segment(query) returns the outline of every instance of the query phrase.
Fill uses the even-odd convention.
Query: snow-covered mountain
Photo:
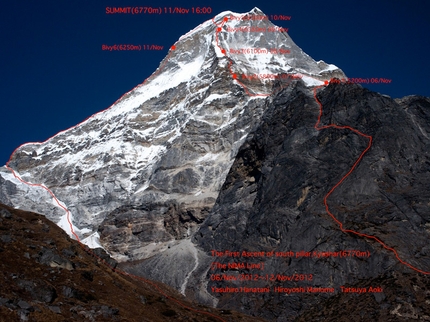
[[[203,23],[180,38],[154,73],[143,83],[124,95],[108,109],[96,114],[74,127],[59,133],[43,143],[28,143],[15,151],[8,165],[0,170],[0,201],[18,208],[48,214],[49,218],[71,233],[65,212],[46,189],[22,183],[12,175],[11,169],[24,181],[45,186],[53,192],[60,203],[69,209],[75,233],[92,248],[98,246],[100,233],[102,246],[119,260],[146,258],[155,252],[164,250],[179,240],[188,238],[205,218],[213,205],[240,146],[259,121],[265,110],[266,97],[285,84],[302,80],[310,88],[334,77],[346,77],[336,66],[313,60],[296,45],[284,30],[272,24],[259,9],[255,8],[245,15],[226,11]]]
[[[237,310],[271,321],[349,320],[352,315],[367,321],[408,319],[425,320],[429,317],[427,300],[430,283],[430,189],[430,111],[430,98],[411,96],[395,100],[355,84],[327,80],[346,77],[336,66],[313,60],[296,45],[284,30],[273,25],[261,11],[256,8],[245,14],[223,12],[179,38],[155,72],[145,82],[123,96],[109,108],[42,143],[30,143],[17,148],[7,165],[0,169],[0,203],[44,214],[72,235],[92,247],[102,246],[119,261],[118,267],[126,272],[168,284],[193,301],[224,309],[223,314],[232,318],[228,310]],[[4,235],[0,237],[8,244],[12,237]]]

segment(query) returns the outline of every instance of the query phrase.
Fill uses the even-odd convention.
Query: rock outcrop
[[[385,244],[394,248],[403,263],[398,260],[395,254],[373,239],[342,232],[338,224],[327,212],[323,201],[326,194],[341,180],[368,145],[367,139],[350,130],[331,128],[315,130],[319,112],[319,105],[309,90],[299,80],[267,101],[268,107],[258,128],[250,134],[240,149],[213,208],[208,217],[193,236],[197,265],[188,267],[190,273],[184,293],[205,303],[224,308],[236,308],[275,321],[290,321],[314,307],[324,307],[334,295],[338,301],[347,298],[340,287],[380,286],[388,290],[374,295],[368,294],[357,303],[372,303],[373,308],[384,308],[393,320],[402,316],[397,308],[410,302],[409,295],[403,295],[394,300],[392,295],[403,282],[409,290],[416,289],[414,297],[423,299],[409,308],[421,318],[428,316],[425,299],[428,295],[421,287],[429,282],[428,276],[408,267],[404,262],[423,272],[430,272],[429,242],[430,238],[429,192],[426,188],[430,182],[429,141],[425,135],[430,119],[423,113],[430,99],[415,97],[396,101],[353,84],[332,84],[318,91],[316,96],[324,108],[320,126],[331,124],[347,125],[373,137],[372,145],[353,172],[333,192],[327,199],[328,207],[345,229],[376,237]],[[131,270],[163,281],[179,289],[181,285],[167,268],[173,260],[165,254],[158,254],[146,262],[136,263]],[[212,256],[213,249],[220,252],[278,252],[279,256],[250,258],[225,256],[217,257]],[[272,293],[217,293],[210,290],[225,287],[269,287]],[[305,288],[305,294],[282,294],[274,292],[276,287]],[[264,264],[264,270],[228,267],[233,263]],[[298,281],[278,280],[276,275],[291,276],[298,273]],[[237,280],[213,280],[214,275],[235,276]],[[420,275],[421,286],[414,286],[413,274]],[[242,275],[259,277],[255,280],[239,280]],[[388,282],[395,276],[400,279],[396,287]],[[308,295],[307,287],[321,289]],[[156,261],[158,272],[151,271],[150,267]],[[334,253],[347,251],[342,258]],[[374,309],[372,314],[364,310],[369,318],[378,309]],[[334,288],[334,293],[320,290]],[[220,266],[213,267],[213,262],[218,262]]]

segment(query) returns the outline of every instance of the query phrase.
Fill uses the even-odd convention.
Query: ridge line
[[[44,141],[40,142],[28,142],[20,145],[13,151],[5,166],[13,175],[19,181],[29,186],[33,186],[42,188],[50,194],[59,207],[66,211],[67,218],[70,228],[71,233],[76,239],[84,251],[98,260],[113,271],[119,274],[139,280],[152,286],[161,294],[182,307],[198,313],[210,316],[220,321],[226,322],[223,319],[211,313],[195,309],[184,304],[180,301],[168,295],[163,291],[154,283],[142,277],[114,268],[96,254],[88,247],[82,243],[79,237],[74,231],[72,223],[70,219],[70,211],[60,202],[52,191],[47,187],[42,184],[37,184],[28,182],[22,179],[9,165],[18,149],[26,145],[34,144],[40,145],[48,141],[59,134],[75,128],[97,115],[102,113],[110,109],[124,97],[138,87],[145,84],[151,76],[155,76],[162,70],[169,59],[173,50],[176,48],[174,44],[164,59],[164,63],[153,73],[142,82],[129,91],[124,94],[109,107],[93,114],[77,124],[66,129],[58,132]],[[338,225],[341,231],[345,233],[351,233],[363,237],[374,240],[381,244],[386,249],[392,251],[395,255],[399,262],[420,273],[430,275],[430,272],[423,271],[402,260],[399,256],[396,250],[388,246],[376,237],[371,235],[368,235],[351,230],[343,228],[343,224],[330,212],[327,199],[340,184],[350,175],[360,162],[366,152],[370,149],[372,142],[372,137],[361,132],[349,126],[342,126],[334,124],[319,126],[322,114],[322,105],[316,97],[316,90],[327,85],[329,81],[325,81],[323,85],[314,87],[314,97],[320,108],[320,113],[314,128],[319,131],[328,128],[347,129],[359,135],[369,139],[368,147],[363,151],[348,172],[336,185],[331,188],[324,198],[324,202],[327,212]],[[233,79],[237,81],[244,89],[249,96],[269,96],[275,93],[275,90],[268,94],[261,93],[257,94],[250,93],[245,85],[237,79],[231,68],[234,61],[230,60],[229,65],[229,70]],[[224,17],[223,21],[218,25],[212,17],[212,22],[217,26],[216,31],[216,44],[224,55],[229,58],[220,46],[219,41],[218,34],[228,18]],[[282,85],[278,92],[289,85]],[[315,78],[306,74],[307,77]]]
[[[67,207],[63,205],[49,188],[42,184],[31,183],[24,180],[18,175],[15,172],[9,165],[18,149],[26,145],[35,144],[40,145],[50,140],[59,134],[75,128],[79,126],[88,120],[110,109],[124,97],[138,87],[145,84],[151,76],[156,76],[163,69],[170,57],[172,52],[175,48],[174,44],[164,59],[164,63],[158,67],[156,71],[146,78],[142,83],[137,85],[131,90],[124,94],[111,105],[107,108],[93,114],[77,124],[66,129],[58,132],[44,141],[40,142],[29,142],[19,145],[12,153],[5,165],[15,178],[26,185],[31,186],[39,187],[47,191],[52,197],[58,206],[62,208],[66,213],[67,222],[69,223],[71,233],[84,251],[95,258],[113,271],[121,275],[130,277],[136,280],[139,280],[154,287],[159,293],[180,306],[191,311],[211,317],[222,322],[226,322],[225,320],[218,316],[209,312],[204,311],[192,308],[192,307],[185,304],[171,296],[167,295],[161,288],[151,281],[140,276],[128,273],[122,270],[113,267],[100,257],[93,252],[89,247],[82,243],[79,237],[75,232],[73,228],[73,225],[70,219],[70,212]]]

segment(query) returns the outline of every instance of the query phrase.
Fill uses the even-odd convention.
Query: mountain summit
[[[41,213],[92,247],[102,247],[119,262],[118,267],[130,273],[160,281],[173,287],[192,300],[219,308],[237,310],[273,321],[312,320],[338,320],[352,312],[365,321],[409,319],[426,320],[430,314],[425,303],[430,273],[430,214],[429,210],[430,158],[430,98],[412,96],[396,100],[345,81],[346,77],[336,66],[313,60],[292,41],[285,29],[273,25],[258,8],[244,14],[226,11],[203,23],[181,37],[172,47],[156,71],[144,82],[123,96],[109,108],[41,143],[28,143],[16,149],[7,165],[0,170],[0,202],[14,207]],[[348,312],[337,315],[347,302]]]
[[[154,73],[145,82],[123,96],[108,109],[94,115],[78,125],[59,133],[43,143],[27,143],[13,153],[8,165],[22,180],[47,186],[69,211],[75,233],[87,244],[98,246],[99,227],[103,226],[102,245],[118,259],[147,257],[154,251],[153,242],[158,243],[156,249],[165,249],[170,242],[190,236],[198,224],[202,222],[213,205],[240,146],[249,132],[254,129],[265,109],[261,101],[273,91],[274,83],[280,81],[279,75],[294,75],[310,86],[320,84],[334,76],[345,77],[337,67],[313,60],[297,46],[283,29],[272,24],[258,8],[242,15],[226,11],[203,23],[180,38]],[[50,194],[39,187],[28,186],[15,179],[7,168],[0,172],[3,183],[1,199],[4,203],[28,210],[49,214],[49,218],[58,224],[70,234],[71,230],[64,210],[54,203]],[[124,241],[112,237],[125,232],[132,231]],[[133,222],[133,229],[127,228],[129,220]]]

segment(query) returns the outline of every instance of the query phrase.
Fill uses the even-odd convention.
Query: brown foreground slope
[[[180,294],[160,283],[148,284],[117,273],[86,252],[79,243],[70,239],[64,231],[41,215],[14,209],[0,204],[0,321],[152,321],[262,321],[258,319],[233,312],[218,310],[187,302]],[[154,285],[158,286],[169,298],[163,295],[155,289]]]

